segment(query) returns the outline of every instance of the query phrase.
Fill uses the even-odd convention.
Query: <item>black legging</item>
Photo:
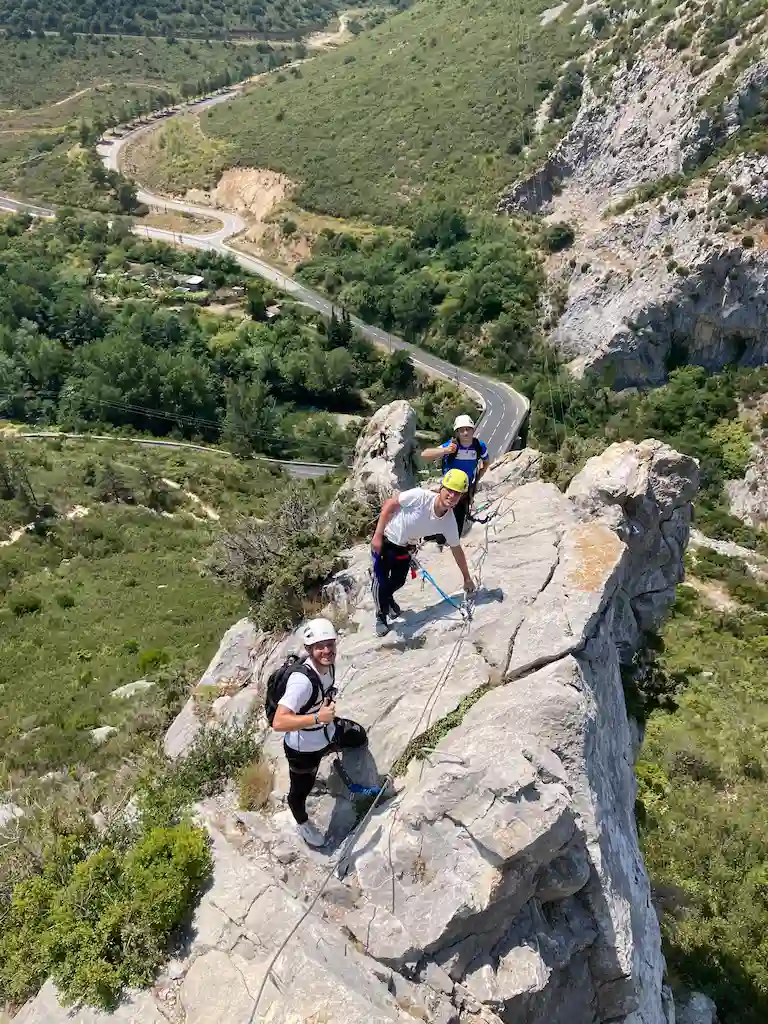
[[[382,543],[381,554],[373,553],[374,567],[372,585],[372,589],[377,616],[384,619],[390,611],[393,594],[398,590],[403,587],[406,581],[411,559],[411,549],[394,544],[385,537]]]
[[[311,752],[296,751],[284,744],[284,750],[289,766],[289,777],[290,783],[287,803],[297,823],[302,824],[308,820],[306,801],[315,783],[321,762],[324,756],[339,750],[361,747],[367,743],[367,734],[363,727],[349,719],[338,718],[334,720],[335,728],[334,742],[319,751]]]

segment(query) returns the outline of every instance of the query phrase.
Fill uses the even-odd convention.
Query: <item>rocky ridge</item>
[[[768,445],[753,445],[753,455],[742,479],[727,481],[726,487],[731,513],[744,521],[747,525],[760,529],[768,529]]]
[[[685,195],[636,204],[628,213],[616,215],[611,210],[640,186],[695,169],[715,146],[735,133],[755,110],[768,87],[768,60],[755,60],[739,77],[715,117],[699,104],[740,53],[734,46],[714,67],[695,77],[688,61],[656,40],[639,54],[632,65],[617,70],[603,95],[598,95],[587,80],[576,121],[539,170],[510,187],[500,200],[499,212],[529,211],[575,224],[577,233],[575,246],[549,260],[550,304],[547,313],[551,340],[579,375],[587,371],[603,375],[617,388],[663,383],[671,363],[683,359],[717,371],[730,362],[753,366],[768,360],[766,341],[768,261],[761,232],[744,247],[741,233],[721,218],[725,210],[766,210],[766,157],[755,154],[727,160],[711,174],[720,181],[720,195],[707,195],[707,180],[685,190]]]
[[[329,874],[361,812],[328,759],[309,804],[313,819],[329,836],[325,851],[310,851],[297,838],[284,803],[286,772],[277,737],[268,736],[264,752],[276,761],[276,785],[265,812],[239,812],[231,796],[208,801],[198,809],[211,832],[215,865],[213,884],[200,902],[185,949],[166,969],[151,992],[139,993],[112,1015],[82,1011],[73,1018],[85,1024],[113,1021],[186,1024],[319,1021],[353,1023],[427,1021],[442,1024],[673,1024],[674,1012],[664,980],[659,931],[636,835],[631,738],[619,672],[644,631],[660,621],[679,581],[698,472],[694,461],[656,441],[615,445],[587,464],[565,495],[535,477],[536,453],[515,453],[488,472],[483,487],[495,518],[472,528],[465,544],[482,585],[470,625],[430,587],[411,582],[403,593],[404,613],[389,637],[376,638],[367,581],[368,551],[358,547],[329,591],[342,631],[338,671],[340,711],[369,728],[370,749],[343,755],[347,773],[364,784],[378,784],[396,762],[400,770],[333,875]],[[266,671],[298,643],[296,637],[266,639],[246,619],[232,628],[206,675],[207,686],[220,686],[211,715],[229,719],[260,700]],[[70,1019],[50,983],[16,1017],[20,1024],[63,1024]],[[460,593],[460,577],[450,558],[426,547],[419,557],[449,593]],[[256,1008],[255,999],[269,963],[324,881],[322,895],[276,961]],[[188,729],[187,709],[169,733],[170,753],[179,752]]]

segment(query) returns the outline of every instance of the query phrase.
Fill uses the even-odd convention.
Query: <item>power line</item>
[[[133,413],[192,427],[199,426],[221,432],[222,424],[203,417],[155,409],[131,402],[87,397],[86,401],[94,405]],[[272,432],[256,429],[249,429],[247,433],[249,437],[257,437],[279,443],[285,447],[299,452],[304,444],[310,442],[314,445],[332,449],[340,454],[342,461],[354,454],[354,448],[339,445],[332,439],[325,439],[317,437],[304,439],[295,436],[281,435]],[[33,397],[57,399],[61,393],[39,389],[27,389],[19,392],[0,392],[0,398],[25,398]]]

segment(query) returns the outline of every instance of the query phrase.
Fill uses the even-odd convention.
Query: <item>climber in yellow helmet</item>
[[[371,544],[373,561],[373,595],[376,608],[376,634],[383,637],[389,630],[388,617],[397,618],[402,612],[392,596],[405,584],[415,544],[425,537],[439,533],[444,535],[463,577],[465,593],[474,593],[475,585],[470,575],[465,553],[461,546],[458,528],[453,509],[469,491],[469,477],[460,469],[450,469],[444,476],[438,493],[419,487],[403,491],[384,502]]]

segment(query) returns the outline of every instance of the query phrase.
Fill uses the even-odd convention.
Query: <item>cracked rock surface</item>
[[[513,184],[500,199],[499,212],[529,211],[572,223],[576,232],[575,244],[546,262],[551,298],[545,328],[573,372],[610,380],[614,388],[663,384],[671,366],[689,362],[716,371],[732,363],[750,367],[765,363],[768,320],[767,257],[763,245],[742,244],[745,229],[729,225],[723,211],[736,208],[764,210],[768,201],[768,158],[755,152],[725,159],[712,173],[714,192],[708,190],[707,171],[681,193],[666,188],[658,199],[641,202],[616,216],[617,205],[641,186],[693,170],[752,114],[768,82],[768,60],[756,57],[737,78],[717,117],[700,106],[716,78],[739,53],[736,48],[718,65],[694,77],[686,59],[653,42],[640,51],[631,66],[618,69],[604,95],[597,95],[586,80],[579,116],[536,173]]]
[[[202,1023],[356,1024],[421,1021],[448,1024],[672,1024],[674,1011],[662,981],[661,939],[635,829],[632,743],[619,670],[645,629],[661,620],[680,578],[698,472],[694,461],[655,441],[615,445],[590,461],[565,494],[534,478],[535,453],[516,456],[489,472],[482,494],[493,503],[490,523],[471,527],[464,544],[481,586],[471,625],[429,585],[410,580],[399,596],[404,613],[386,638],[375,637],[365,547],[353,550],[339,587],[346,613],[339,648],[339,712],[367,726],[369,750],[345,752],[344,765],[352,779],[374,786],[399,758],[401,770],[344,855],[341,871],[327,877],[362,812],[327,758],[308,806],[312,820],[328,834],[326,849],[313,851],[299,841],[284,803],[288,779],[278,737],[268,736],[265,749],[277,767],[274,792],[263,812],[240,812],[229,794],[198,808],[213,838],[214,882],[198,906],[186,944],[149,992],[139,993],[112,1015],[85,1012],[73,1018],[59,1007],[51,984],[20,1012],[19,1024]],[[228,700],[256,701],[269,667],[297,641],[240,643],[247,625],[239,623],[231,642],[252,668],[249,682]],[[418,556],[448,594],[460,595],[460,575],[448,553],[426,544]],[[325,880],[324,892],[277,960],[257,1007],[254,1001],[269,962]]]

